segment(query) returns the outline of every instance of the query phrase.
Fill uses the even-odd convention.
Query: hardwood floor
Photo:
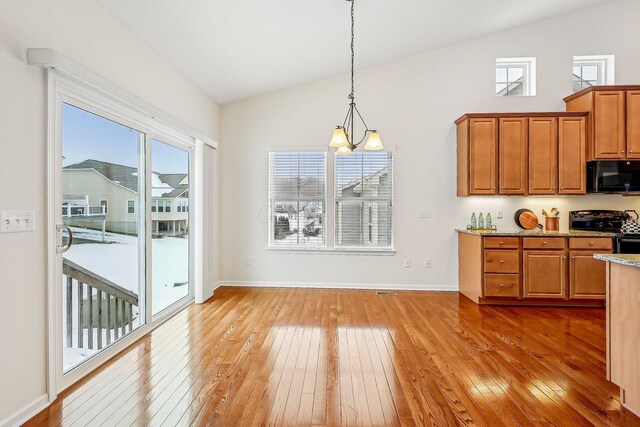
[[[480,425],[484,426],[519,425],[587,426],[592,425],[639,425],[638,419],[621,409],[618,388],[605,380],[605,312],[601,309],[478,306],[456,293],[398,292],[396,296],[378,296],[375,291],[221,288],[208,303],[188,308],[120,354],[117,358],[67,391],[47,409],[29,421],[28,426],[133,425],[143,426],[182,425],[250,426],[255,425]]]

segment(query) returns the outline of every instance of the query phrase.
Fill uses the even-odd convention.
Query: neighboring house
[[[95,160],[86,160],[63,168],[63,215],[67,224],[133,235],[137,235],[138,201],[138,172],[136,168]],[[160,174],[152,171],[152,194],[151,207],[152,233],[158,235],[184,235],[188,229],[188,174]]]
[[[380,199],[392,194],[391,181],[387,167],[384,168],[365,177],[346,184],[339,188],[339,194],[336,194],[337,219],[336,223],[337,231],[336,237],[338,246],[358,246],[362,245],[381,246],[391,246],[391,201]]]

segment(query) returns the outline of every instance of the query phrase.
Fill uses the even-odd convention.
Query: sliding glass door
[[[126,336],[145,323],[145,208],[145,133],[115,121],[65,102],[62,107],[62,187],[59,228],[67,233],[67,240],[61,250],[62,274],[61,302],[63,350],[62,358],[63,372],[66,373]]]
[[[152,312],[154,316],[168,309],[193,295],[190,277],[190,256],[189,219],[190,215],[189,204],[189,152],[175,145],[153,138],[151,144],[152,186],[151,193],[152,265]]]
[[[68,385],[110,356],[96,357],[116,346],[122,348],[147,331],[154,321],[170,315],[192,301],[194,294],[190,253],[192,252],[190,190],[191,150],[189,144],[165,134],[159,129],[137,124],[75,99],[64,97],[59,106],[60,133],[57,145],[55,207],[57,247],[55,262],[56,268],[56,289],[59,383]]]

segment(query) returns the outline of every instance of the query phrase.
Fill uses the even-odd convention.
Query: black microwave
[[[590,193],[640,193],[640,160],[633,161],[629,160],[599,160],[587,162],[587,191]]]

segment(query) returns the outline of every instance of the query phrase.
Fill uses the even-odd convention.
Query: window
[[[317,248],[325,246],[326,166],[326,152],[272,152],[269,156],[269,247],[274,248]]]
[[[157,200],[152,200],[151,205],[151,212],[153,213],[157,212]]]
[[[127,211],[130,215],[131,214],[135,213],[135,201],[133,200],[129,200],[127,203]]]
[[[170,213],[171,212],[171,208],[172,204],[171,200],[166,200],[164,201],[165,205],[165,211],[166,213]]]
[[[162,200],[158,200],[157,203],[158,207],[158,211],[159,213],[163,213],[164,211],[164,201]]]
[[[393,171],[392,152],[356,152],[348,156],[335,155],[335,246],[352,248],[369,247],[383,249],[391,249],[393,245],[393,228],[392,224],[393,204]]]
[[[599,55],[595,56],[573,56],[573,88],[574,93],[595,85],[614,85],[615,63],[615,59],[614,55]]]
[[[177,201],[177,212],[185,213],[188,212],[188,202],[186,201]]]
[[[536,96],[536,58],[496,58],[496,77],[495,88],[496,96]]]
[[[108,201],[106,200],[102,200],[101,199],[100,204],[102,207],[102,211],[105,216],[108,212]]]

